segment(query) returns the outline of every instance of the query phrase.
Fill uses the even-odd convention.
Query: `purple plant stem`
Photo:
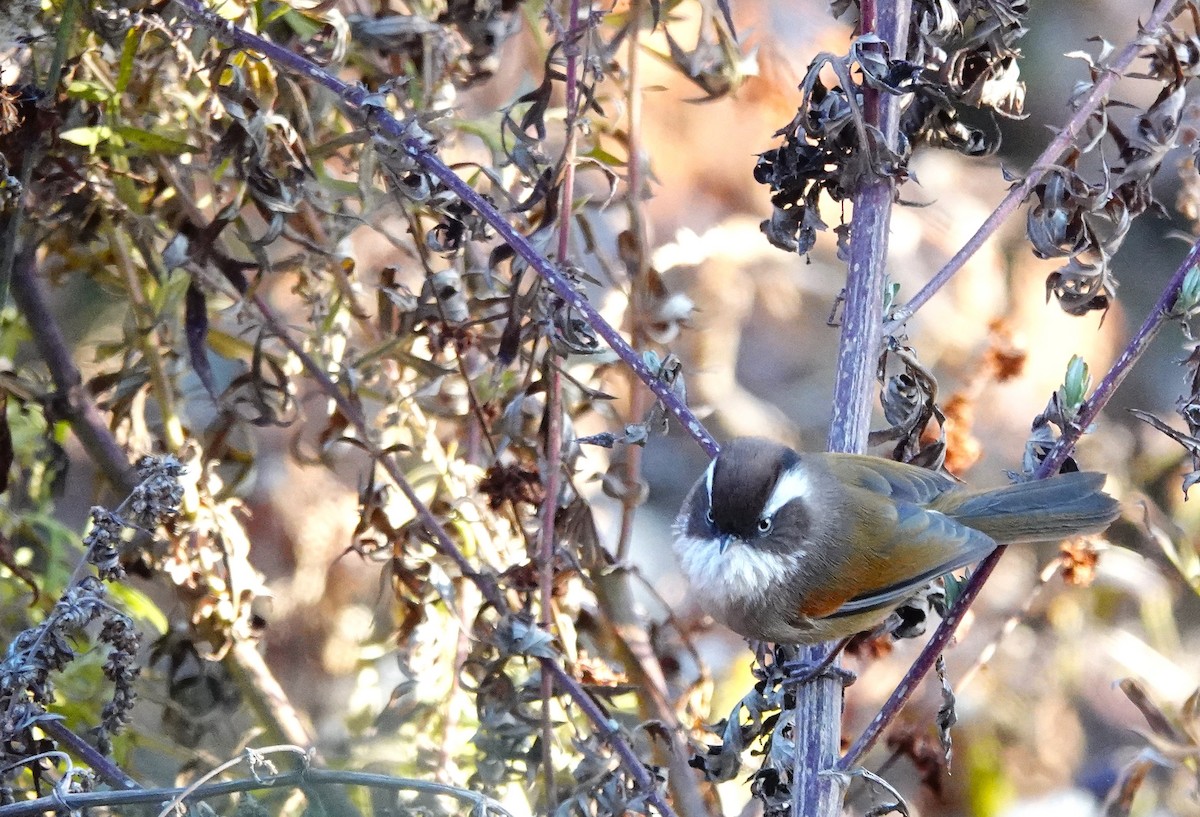
[[[554,676],[556,685],[567,694],[594,725],[600,735],[607,741],[639,786],[646,794],[646,798],[665,817],[676,817],[675,812],[658,792],[659,783],[651,777],[646,765],[639,759],[630,746],[622,737],[617,722],[608,715],[574,677],[567,673],[556,660],[542,657],[540,661],[542,670]]]
[[[1175,272],[1152,309],[1093,393],[1080,408],[1077,421],[1068,427],[1034,474],[1039,479],[1058,472],[1080,437],[1095,420],[1170,316],[1184,279],[1189,271],[1200,264],[1200,243],[1195,243]],[[839,762],[838,768],[846,772],[857,764],[903,707],[921,680],[930,670],[953,636],[963,617],[991,574],[1006,548],[1001,546],[986,558],[971,576],[959,597],[884,706]]]
[[[895,195],[895,181],[887,177],[867,179],[855,193],[847,275],[828,448],[832,451],[861,453],[867,446],[878,363],[883,337],[883,301],[891,210]],[[794,727],[796,738],[792,785],[792,816],[813,815],[832,817],[841,813],[845,791],[839,777],[828,773],[837,766],[841,742],[842,679],[832,673],[819,675],[797,691]],[[907,49],[910,6],[908,0],[860,0],[861,32],[879,34],[893,59],[903,58]],[[863,87],[863,115],[868,125],[878,128],[886,144],[894,150],[898,139],[899,99],[874,88]],[[801,649],[801,664],[815,665],[826,661],[830,646],[812,644]],[[839,661],[835,657],[831,667],[836,671]]]
[[[69,728],[58,718],[48,718],[39,722],[38,726],[59,744],[67,746],[74,754],[85,762],[100,778],[118,790],[136,790],[141,788],[137,781],[124,772],[112,759],[106,756]]]
[[[710,456],[716,456],[720,446],[678,395],[647,366],[641,357],[552,263],[544,257],[506,219],[494,206],[465,182],[424,144],[410,134],[404,123],[379,106],[370,104],[370,93],[362,86],[345,83],[303,57],[242,29],[204,9],[199,0],[174,0],[186,16],[195,23],[211,29],[240,48],[259,52],[273,62],[331,90],[347,105],[365,118],[369,107],[372,122],[404,148],[409,157],[481,216],[513,250],[525,260],[549,285],[568,307],[581,315],[588,324],[661,400],[666,410],[676,417],[685,429]]]
[[[1117,359],[1099,383],[1093,393],[1080,407],[1076,421],[1066,429],[1037,471],[1037,476],[1041,478],[1057,472],[1066,460],[1076,442],[1097,419],[1100,411],[1104,408],[1171,315],[1185,277],[1194,268],[1200,266],[1200,242],[1196,242],[1169,281],[1159,298]]]
[[[148,813],[142,810],[113,808],[120,806],[154,806],[153,814],[165,803],[179,797],[184,805],[242,792],[269,791],[284,794],[293,789],[300,789],[311,798],[312,790],[331,788],[362,787],[384,791],[408,791],[453,798],[464,803],[463,812],[482,817],[490,815],[513,816],[501,803],[477,792],[435,782],[367,772],[335,770],[305,767],[297,771],[216,782],[198,786],[62,793],[0,805],[0,817],[36,817],[54,813],[84,813],[101,810],[106,813]],[[326,805],[323,813],[331,813],[331,809]]]
[[[1071,146],[1087,122],[1105,99],[1114,84],[1120,79],[1143,50],[1143,36],[1130,41],[1105,68],[1104,72],[1078,107],[1074,114],[1035,160],[1028,175],[1017,185],[1013,187],[970,239],[912,299],[896,310],[886,329],[890,333],[895,332],[941,289],[983,245],[1008,217],[1018,209],[1045,175],[1052,169],[1062,153]],[[1174,0],[1158,0],[1147,23],[1140,28],[1147,32],[1156,32],[1166,23],[1175,5]]]

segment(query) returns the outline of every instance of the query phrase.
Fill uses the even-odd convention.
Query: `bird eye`
[[[715,523],[715,518],[711,506],[706,512],[706,519],[708,523],[713,524]]]
[[[757,528],[760,533],[766,533],[771,530],[773,522],[770,517],[763,517],[758,520],[757,524]]]

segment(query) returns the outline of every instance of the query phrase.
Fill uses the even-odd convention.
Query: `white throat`
[[[720,613],[736,606],[746,607],[761,604],[773,586],[791,575],[804,555],[804,551],[783,555],[766,551],[736,539],[732,540],[725,552],[721,553],[719,538],[689,537],[679,530],[674,543],[674,549],[680,564],[702,606],[715,605]]]

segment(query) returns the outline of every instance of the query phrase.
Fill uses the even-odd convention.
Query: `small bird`
[[[798,452],[766,439],[746,437],[729,442],[691,489],[676,520],[674,550],[702,608],[746,638],[788,644],[807,644],[843,638],[879,625],[897,607],[933,579],[983,559],[1000,544],[1057,540],[1105,530],[1119,515],[1119,503],[1103,491],[1104,473],[1074,472],[989,490],[968,490],[950,477],[919,467],[865,455]]]

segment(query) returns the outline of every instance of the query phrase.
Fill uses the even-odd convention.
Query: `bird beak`
[[[734,537],[728,533],[720,537],[719,548],[719,553],[724,554],[728,548],[731,542]]]

